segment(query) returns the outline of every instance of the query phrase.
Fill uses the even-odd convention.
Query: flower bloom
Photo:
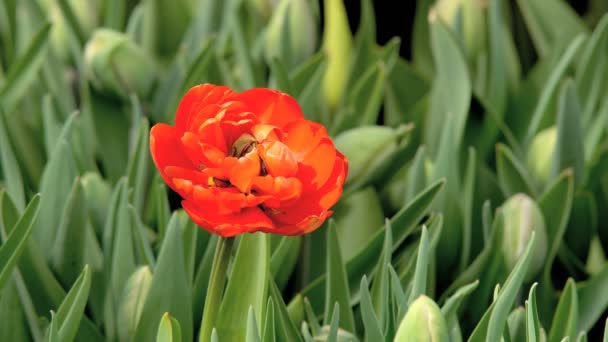
[[[257,88],[238,93],[225,86],[207,84],[192,87],[178,105],[175,127],[165,124],[157,124],[151,129],[150,146],[153,159],[165,182],[183,198],[182,205],[192,220],[207,231],[226,237],[257,231],[286,235],[305,234],[318,228],[331,214],[330,209],[340,197],[348,166],[345,156],[337,151],[323,126],[305,119],[297,102],[288,95],[271,89]]]

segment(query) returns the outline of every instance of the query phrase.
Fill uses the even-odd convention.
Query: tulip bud
[[[545,224],[543,216],[538,206],[531,198],[524,194],[516,194],[507,200],[501,207],[504,220],[504,226],[502,244],[502,249],[505,263],[508,270],[512,269],[522,255],[531,236],[533,231],[536,232],[536,243],[531,262],[526,274],[525,280],[530,281],[540,270],[544,263],[547,250],[547,238]]]
[[[352,50],[352,34],[350,30],[345,8],[342,0],[326,0],[324,4],[325,29],[323,39],[323,49],[327,56],[328,61],[325,76],[323,81],[324,95],[328,105],[333,109],[337,106],[343,94],[347,80],[350,67]]]
[[[70,46],[70,41],[68,24],[56,0],[46,0],[41,2],[42,7],[46,10],[53,25],[50,37],[50,41],[53,49],[62,60],[67,60],[69,56]],[[67,0],[68,4],[72,10],[81,28],[87,36],[92,32],[97,25],[98,21],[97,15],[99,12],[99,3],[95,0]]]
[[[436,342],[449,341],[448,327],[446,320],[437,304],[431,299],[425,295],[421,295],[411,304],[399,326],[394,341],[403,342],[412,342],[423,341]]]
[[[98,29],[93,35],[85,47],[85,60],[87,77],[97,90],[126,98],[133,92],[144,98],[151,90],[156,78],[156,69],[154,63],[147,54],[126,35],[109,29]]]
[[[111,188],[102,178],[98,173],[92,172],[86,172],[81,178],[89,214],[92,223],[97,233],[101,235],[104,225],[108,207],[109,199],[111,195]]]
[[[433,9],[435,13],[455,31],[461,30],[462,35],[467,56],[473,60],[479,53],[485,49],[486,39],[486,16],[487,0],[437,0]]]
[[[314,17],[310,2],[310,0],[282,0],[274,11],[270,20],[266,33],[265,51],[267,60],[270,64],[271,59],[275,57],[281,58],[288,68],[296,66],[314,53],[317,42],[317,23]]]
[[[343,132],[336,137],[334,141],[337,148],[348,158],[349,164],[349,172],[347,182],[353,182],[367,173],[372,171],[392,152],[397,148],[399,142],[410,130],[405,126],[401,126],[395,129],[387,126],[362,126]]]
[[[545,184],[549,181],[552,169],[552,161],[557,139],[557,128],[553,126],[539,132],[534,138],[530,146],[527,157],[527,164],[533,178],[541,184]]]
[[[340,242],[340,250],[343,258],[346,262],[356,255],[369,241],[369,237],[373,235],[384,222],[384,215],[378,195],[373,187],[368,187],[342,199],[339,205],[336,209],[333,217],[336,223],[337,232]]]
[[[338,328],[338,332],[336,341],[339,342],[357,342],[359,341],[356,335],[352,334],[352,333],[342,329]],[[321,334],[318,336],[314,336],[314,341],[317,341],[322,342],[327,341],[330,329],[330,326],[326,325],[321,328]]]

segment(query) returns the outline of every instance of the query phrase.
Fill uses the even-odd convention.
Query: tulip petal
[[[230,171],[230,183],[243,193],[249,193],[253,179],[253,178],[259,175],[261,165],[259,157],[256,150],[253,150],[243,157],[239,158]]]
[[[210,232],[225,237],[229,237],[246,232],[253,232],[261,230],[269,231],[274,228],[273,222],[266,216],[262,210],[257,207],[253,207],[244,209],[237,213],[233,213],[229,215],[222,215],[212,210],[203,210],[196,201],[185,200],[181,202],[185,211],[196,224]]]
[[[301,161],[314,147],[318,145],[322,138],[328,136],[326,129],[322,125],[306,120],[300,120],[289,123],[284,129],[285,135],[283,141]]]
[[[188,91],[182,99],[177,109],[176,116],[176,128],[180,133],[188,130],[193,119],[195,119],[200,112],[202,108],[209,104],[219,103],[223,99],[230,96],[235,93],[227,86],[218,86],[210,84],[196,85]]]
[[[150,147],[152,158],[160,173],[164,180],[171,188],[175,190],[175,187],[170,178],[166,175],[165,169],[170,166],[176,166],[188,169],[193,169],[195,166],[184,152],[182,146],[182,145],[177,136],[176,131],[173,127],[165,124],[155,124],[150,131]]]
[[[278,91],[265,88],[254,88],[238,94],[236,97],[247,105],[259,118],[261,123],[271,124],[280,128],[293,121],[303,119],[304,117],[300,107],[296,101],[290,96],[284,93]]]
[[[298,163],[295,156],[286,145],[279,141],[273,141],[258,145],[258,151],[260,156],[264,162],[269,174],[276,177],[280,176],[285,177],[290,177],[296,174],[298,170]]]

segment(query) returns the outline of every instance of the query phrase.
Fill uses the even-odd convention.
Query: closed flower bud
[[[85,52],[85,58],[87,77],[95,88],[100,91],[126,98],[132,93],[136,93],[139,97],[145,97],[151,90],[156,78],[156,69],[154,63],[147,54],[126,35],[109,29],[98,29],[86,45]]]
[[[502,244],[503,257],[508,270],[512,269],[521,257],[531,237],[533,232],[536,232],[536,243],[531,262],[526,274],[525,280],[530,281],[540,270],[544,263],[547,250],[547,239],[545,223],[541,212],[538,206],[531,198],[524,194],[516,194],[507,200],[502,207],[502,212],[504,219],[504,226]]]
[[[108,207],[107,204],[111,195],[111,189],[107,182],[105,182],[99,174],[94,172],[86,172],[81,178],[89,213],[89,216],[96,231],[101,234],[104,225]]]
[[[282,59],[288,68],[295,66],[302,62],[308,57],[314,53],[317,42],[317,23],[314,17],[311,5],[310,0],[282,0],[273,13],[266,33],[265,52],[268,63],[273,58],[278,57]]]
[[[486,16],[487,0],[437,0],[434,9],[435,13],[454,30],[461,30],[464,42],[464,46],[468,57],[474,59],[485,49],[486,39]]]
[[[431,299],[424,295],[420,295],[410,306],[406,314],[400,324],[394,340],[396,342],[416,342],[421,341],[438,342],[449,341],[448,329],[446,320],[437,304]]]
[[[324,2],[325,18],[325,29],[323,39],[323,49],[327,56],[328,63],[323,83],[324,95],[327,103],[331,108],[335,108],[338,104],[343,94],[347,80],[351,61],[352,49],[352,34],[349,27],[346,11],[344,7],[343,0],[328,0]]]
[[[48,14],[49,18],[53,25],[50,40],[54,50],[61,59],[68,60],[70,48],[69,26],[56,0],[45,0],[40,3]],[[74,14],[78,23],[86,35],[89,35],[97,25],[98,22],[99,4],[97,0],[68,0],[67,2]]]
[[[335,142],[336,146],[346,155],[349,161],[349,174],[346,182],[352,183],[369,172],[373,171],[388,155],[396,149],[400,140],[409,131],[407,127],[403,126],[397,128],[393,128],[385,126],[362,126],[345,131],[336,137]]]
[[[540,184],[546,184],[549,180],[552,169],[552,161],[557,139],[557,128],[553,126],[538,133],[534,138],[530,146],[527,157],[527,164],[533,178]]]
[[[357,337],[352,333],[345,330],[339,328],[336,341],[339,342],[357,342],[359,341]],[[320,336],[316,336],[314,337],[314,341],[316,341],[323,342],[328,340],[329,330],[330,332],[330,326],[326,325],[321,328],[321,334]]]

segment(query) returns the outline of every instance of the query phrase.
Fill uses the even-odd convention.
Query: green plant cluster
[[[0,341],[457,341],[608,341],[608,261],[608,14],[607,1],[590,0],[585,15],[578,15],[565,0],[417,0],[413,33],[409,42],[395,38],[379,47],[372,0],[361,0],[361,18],[353,35],[342,0],[203,0],[0,0]],[[154,167],[149,154],[149,122],[172,122],[179,99],[191,86],[201,83],[225,84],[239,91],[262,85],[287,92],[297,99],[307,117],[326,125],[338,148],[349,158],[349,176],[331,221],[310,235],[290,237],[250,234],[226,241],[197,228],[175,202]],[[411,45],[412,60],[398,56],[402,44]]]

